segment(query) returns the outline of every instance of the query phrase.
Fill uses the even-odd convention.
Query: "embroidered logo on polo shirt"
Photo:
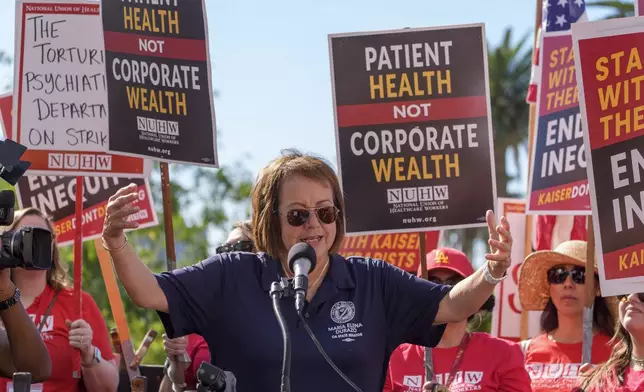
[[[335,322],[339,324],[347,323],[352,320],[355,316],[355,306],[353,302],[349,301],[339,301],[332,306],[331,313],[331,319]]]
[[[330,314],[331,319],[337,324],[340,324],[327,328],[332,335],[332,339],[339,339],[347,343],[353,342],[364,334],[359,330],[363,327],[362,323],[351,323],[355,316],[356,312],[354,303],[350,301],[339,301],[333,305]]]

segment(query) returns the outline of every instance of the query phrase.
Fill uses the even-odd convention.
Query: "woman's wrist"
[[[98,364],[96,360],[96,347],[92,345],[91,345],[87,352],[81,352],[81,365],[85,368],[90,368]]]

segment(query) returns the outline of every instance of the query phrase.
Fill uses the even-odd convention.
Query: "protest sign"
[[[369,235],[345,236],[338,253],[345,257],[356,256],[375,259],[380,259],[394,265],[411,273],[416,274],[419,267],[419,253],[420,235],[425,235],[426,239],[426,249],[427,254],[438,246],[440,231],[431,231],[420,234],[416,232],[408,233],[381,234]]]
[[[641,88],[644,77],[644,17],[633,17],[573,25],[573,35],[577,78],[580,89],[581,111],[587,130],[584,137],[589,155],[588,175],[591,192],[593,222],[600,276],[600,286],[603,297],[642,291],[644,279],[644,187],[641,182],[644,171],[644,105],[641,98]]]
[[[151,170],[151,163],[142,159],[113,155],[107,152],[109,143],[107,95],[105,81],[105,58],[100,21],[100,4],[95,1],[72,1],[52,3],[45,0],[16,2],[16,28],[15,79],[16,93],[12,104],[16,111],[13,121],[14,140],[29,148],[22,159],[32,163],[28,174],[66,175],[147,177]]]
[[[545,214],[590,215],[590,200],[586,168],[586,157],[583,142],[583,130],[579,108],[578,90],[575,74],[574,54],[572,48],[572,39],[569,32],[562,33],[544,33],[540,53],[541,81],[537,103],[537,117],[530,168],[529,193],[527,212],[531,214]]]
[[[486,209],[494,210],[495,187],[485,35],[483,24],[434,28],[329,35],[339,170],[346,203],[346,225],[348,233],[361,234],[438,230],[444,228],[485,226]]]
[[[75,223],[75,195],[76,181],[75,177],[37,176],[25,176],[20,179],[16,187],[17,198],[20,208],[35,207],[52,217],[55,228],[55,233],[58,246],[72,245],[74,239]],[[108,199],[119,189],[131,183],[137,184],[138,199],[135,203],[142,209],[128,219],[139,223],[139,229],[155,226],[158,222],[147,179],[132,179],[112,177],[84,177],[83,182],[84,197],[83,204],[83,240],[86,241],[100,237],[102,231]]]
[[[102,5],[104,35],[106,54],[110,131],[109,151],[135,156],[148,157],[161,161],[185,163],[215,167],[218,165],[216,143],[215,119],[209,57],[205,5],[203,0],[160,0],[152,2],[126,2],[119,0],[103,0]]]
[[[521,334],[521,317],[522,307],[519,299],[518,288],[520,269],[524,259],[525,252],[526,202],[519,199],[499,198],[497,211],[507,219],[510,225],[513,242],[511,254],[511,265],[508,271],[509,277],[496,286],[494,291],[495,299],[495,306],[492,316],[491,334],[497,337],[514,341],[520,340]],[[541,312],[528,311],[528,336],[536,336],[540,329],[540,318]]]

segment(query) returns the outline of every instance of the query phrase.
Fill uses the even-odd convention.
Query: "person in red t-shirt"
[[[616,342],[615,348],[607,362],[601,366],[595,368],[586,376],[581,388],[574,389],[578,391],[597,392],[607,391],[618,392],[633,392],[644,391],[644,293],[624,295],[619,296],[620,300],[619,307],[619,317],[620,323],[613,340]]]
[[[202,362],[210,362],[210,355],[208,346],[203,337],[196,334],[192,334],[185,337],[170,339],[164,334],[163,337],[165,350],[168,357],[176,356],[181,357],[185,355],[190,359],[190,363],[186,366],[184,374],[185,386],[185,391],[193,390],[197,389],[197,383],[196,374]],[[250,220],[235,223],[225,243],[220,246],[216,249],[216,253],[239,251],[248,252],[255,252],[254,244],[252,240],[252,229]],[[166,374],[162,380],[159,392],[172,392],[172,385],[171,378]]]
[[[12,279],[21,292],[21,302],[38,328],[49,353],[52,364],[51,376],[42,383],[31,386],[31,391],[54,392],[79,392],[84,390],[94,392],[113,392],[117,390],[119,375],[112,350],[107,326],[96,303],[88,293],[82,291],[82,318],[77,318],[76,310],[78,303],[71,288],[67,288],[66,273],[61,264],[55,241],[53,241],[52,268],[48,270],[27,270],[20,268],[12,268]],[[52,222],[38,209],[29,208],[15,212],[14,223],[6,230],[15,230],[24,226],[45,228],[55,233]],[[6,378],[0,378],[0,392],[8,392],[13,390],[11,380]],[[74,363],[80,353],[80,378],[74,378]]]
[[[585,303],[585,288],[586,242],[574,240],[561,243],[554,251],[540,251],[530,254],[525,260],[521,268],[518,288],[521,304],[525,310],[543,310],[541,318],[541,328],[544,332],[531,339],[520,343],[525,353],[525,363],[532,380],[532,388],[534,392],[551,392],[562,391],[569,392],[579,384],[582,350],[583,311]],[[610,340],[614,332],[615,318],[610,309],[614,302],[614,298],[608,299],[601,297],[598,288],[593,311],[593,336],[591,359],[592,364],[604,363],[609,357],[612,347]]]
[[[420,391],[424,384],[427,391],[433,382],[448,387],[449,392],[462,392],[475,390],[485,392],[530,392],[530,379],[524,367],[522,354],[519,346],[515,343],[493,337],[485,333],[470,333],[467,329],[467,324],[474,316],[467,320],[448,324],[440,342],[431,352],[435,375],[435,380],[424,380],[424,347],[408,344],[400,345],[391,355],[383,392]],[[440,283],[453,285],[475,272],[465,253],[449,248],[438,248],[427,255],[428,280]],[[481,310],[491,311],[495,301],[492,296]]]

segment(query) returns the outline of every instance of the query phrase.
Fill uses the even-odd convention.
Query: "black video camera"
[[[8,231],[0,233],[0,268],[11,268],[18,267],[26,269],[50,269],[52,265],[52,234],[49,230],[36,227],[25,226],[13,231]],[[7,226],[13,223],[15,199],[15,194],[9,190],[0,191],[0,226]]]
[[[11,268],[18,267],[26,269],[50,269],[52,265],[52,231],[42,228],[26,226],[14,231],[0,232],[0,268]],[[12,185],[16,184],[29,167],[31,163],[19,160],[26,150],[25,147],[9,139],[0,142],[0,177]],[[0,191],[0,226],[8,226],[12,224],[14,219],[15,193],[10,190]]]
[[[198,382],[197,389],[198,392],[236,392],[236,378],[231,372],[225,371],[207,362],[202,362],[197,372],[197,378]]]

